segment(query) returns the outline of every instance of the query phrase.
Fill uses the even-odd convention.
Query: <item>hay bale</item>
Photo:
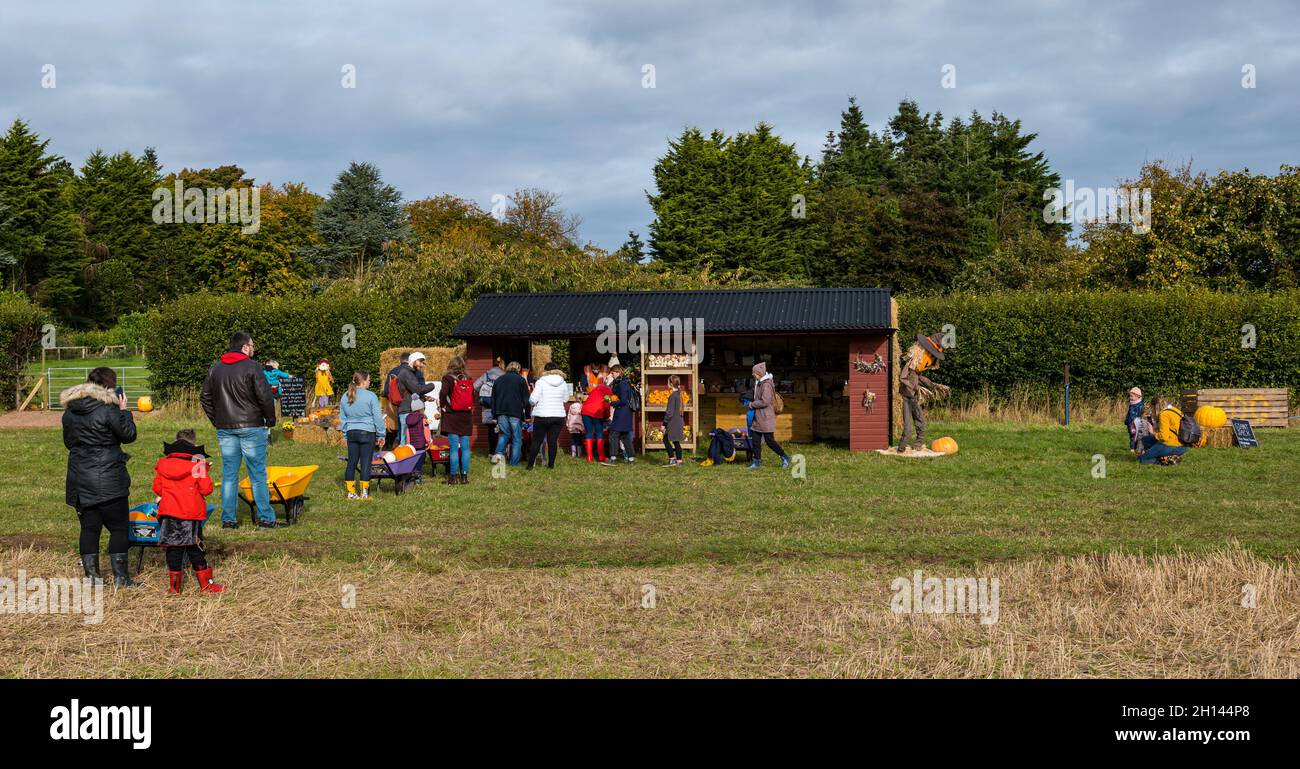
[[[530,355],[530,362],[520,361],[526,366],[530,366],[535,377],[544,371],[545,364],[553,360],[553,351],[550,345],[533,343],[531,346]]]
[[[1204,433],[1207,437],[1206,448],[1219,448],[1232,447],[1236,444],[1231,426],[1225,426],[1217,428],[1202,428]]]
[[[324,445],[340,447],[346,447],[346,436],[339,430],[325,428],[315,424],[295,425],[292,438],[295,442],[314,445]]]
[[[455,348],[439,347],[399,347],[386,349],[380,355],[378,372],[373,372],[372,376],[377,382],[388,372],[399,364],[401,352],[422,352],[426,357],[425,377],[429,380],[441,377],[445,371],[447,362],[453,355],[465,355],[466,348],[463,344]]]

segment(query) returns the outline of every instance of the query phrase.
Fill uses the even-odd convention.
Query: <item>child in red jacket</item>
[[[206,496],[212,492],[213,486],[209,472],[211,464],[202,445],[195,446],[196,436],[194,430],[184,429],[177,432],[175,443],[164,443],[164,457],[156,463],[153,490],[158,496],[159,544],[165,549],[169,572],[169,593],[181,593],[184,558],[188,555],[202,592],[216,593],[224,591],[224,586],[212,582],[212,570],[207,564],[201,541],[201,527],[207,516]]]
[[[587,462],[593,462],[593,447],[601,463],[608,463],[605,447],[605,422],[610,416],[610,404],[613,394],[611,389],[602,383],[591,388],[581,409],[584,428]]]

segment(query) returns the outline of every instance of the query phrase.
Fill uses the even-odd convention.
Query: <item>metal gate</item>
[[[60,410],[64,407],[58,402],[58,395],[65,389],[85,382],[90,372],[95,367],[52,367],[46,369],[46,401],[49,409]],[[139,366],[113,367],[117,377],[117,384],[125,391],[128,410],[137,410],[138,397],[154,395],[150,385],[150,374],[147,367]]]

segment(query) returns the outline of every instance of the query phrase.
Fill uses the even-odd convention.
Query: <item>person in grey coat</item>
[[[481,408],[481,422],[488,428],[488,455],[492,456],[499,440],[499,428],[491,404],[493,396],[495,381],[505,373],[505,362],[503,357],[497,356],[494,360],[494,365],[475,380],[473,384],[473,390]]]
[[[774,438],[776,426],[775,397],[775,387],[772,375],[766,371],[766,362],[761,361],[752,367],[752,375],[756,381],[750,406],[754,411],[754,418],[750,432],[752,455],[752,461],[747,469],[755,469],[761,467],[761,458],[762,446],[765,441],[781,458],[782,469],[789,467],[791,460]]]
[[[663,420],[664,444],[667,450],[669,461],[663,466],[677,466],[683,464],[681,441],[683,440],[684,426],[684,414],[682,404],[681,379],[678,375],[671,375],[668,380],[668,385],[672,391],[667,402]]]

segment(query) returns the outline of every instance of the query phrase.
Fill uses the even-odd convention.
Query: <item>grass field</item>
[[[469,487],[427,484],[399,498],[386,485],[375,502],[350,504],[342,498],[338,449],[279,441],[271,449],[272,464],[320,464],[301,525],[273,532],[242,529],[209,528],[208,550],[227,594],[165,597],[166,572],[157,553],[145,562],[146,590],[108,595],[103,625],[90,628],[74,617],[8,616],[0,621],[0,674],[29,676],[78,675],[400,675],[1101,676],[1300,675],[1300,573],[1296,568],[1300,431],[1264,431],[1261,450],[1193,450],[1177,468],[1138,466],[1125,449],[1122,430],[1097,426],[1055,427],[968,422],[934,425],[931,436],[952,434],[963,448],[955,457],[927,461],[855,454],[838,447],[804,446],[806,480],[771,466],[751,473],[740,466],[661,468],[656,454],[632,467],[599,468],[563,456],[555,471],[513,469],[494,479],[484,458],[476,456]],[[63,503],[64,453],[57,430],[0,430],[0,459],[8,477],[0,489],[0,573],[75,574],[75,516]],[[940,577],[999,577],[1002,617],[991,626],[969,616],[899,615],[890,612],[890,581],[915,569]],[[141,438],[132,448],[133,502],[148,500],[152,464],[179,424],[161,414],[140,418]],[[643,584],[655,584],[656,608],[640,608]],[[1241,607],[1245,583],[1259,595],[1257,608]],[[199,438],[215,451],[215,433],[204,425]],[[1105,478],[1093,477],[1097,453],[1105,458]],[[355,609],[341,604],[355,590]]]

